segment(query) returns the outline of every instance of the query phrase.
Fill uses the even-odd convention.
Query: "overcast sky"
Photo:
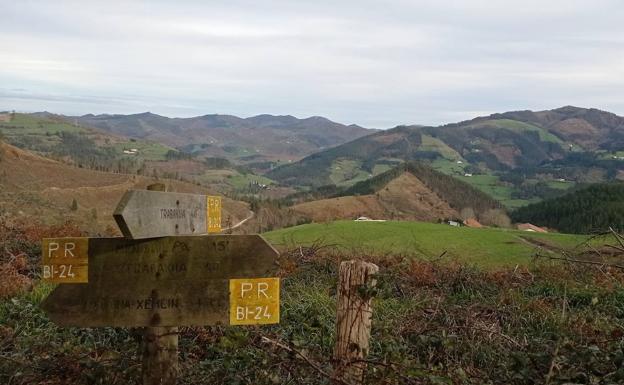
[[[0,0],[0,110],[37,111],[46,110],[63,114],[155,112],[162,115],[183,117],[217,113],[232,114],[245,117],[264,113],[303,116],[320,115],[344,123],[383,128],[407,123],[434,125],[472,118],[478,115],[522,109],[548,109],[566,105],[602,108],[624,116],[624,4],[621,0],[421,1],[355,0],[221,1],[55,1]]]

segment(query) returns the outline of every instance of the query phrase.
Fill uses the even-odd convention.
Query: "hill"
[[[550,249],[571,248],[583,242],[587,237],[567,234],[541,234],[501,229],[475,229],[464,227],[455,227],[442,224],[415,222],[398,222],[394,221],[382,222],[337,221],[325,224],[308,224],[274,231],[263,234],[267,240],[283,248],[288,248],[294,245],[310,245],[314,243],[320,244],[333,245],[343,254],[356,255],[398,255],[429,259],[434,259],[446,251],[445,258],[488,268],[505,266],[528,265],[538,245],[546,245]]]
[[[526,222],[557,229],[564,232],[585,234],[606,231],[611,227],[616,230],[624,230],[624,183],[613,183],[609,184],[597,184],[570,193],[558,198],[547,200],[521,208],[513,213],[514,220],[518,222]]]
[[[48,113],[22,114],[4,114],[10,118],[0,122],[0,134],[4,136],[8,143],[28,151],[72,165],[95,170],[149,176],[156,176],[199,183],[218,191],[245,194],[252,192],[269,193],[269,191],[257,191],[259,185],[269,186],[275,183],[271,180],[255,174],[247,168],[238,166],[224,158],[202,158],[153,141],[132,138],[106,132],[83,125],[74,120]],[[278,188],[273,188],[270,193],[280,195]]]
[[[500,204],[485,194],[466,183],[436,171],[425,165],[414,162],[409,162],[365,181],[359,182],[353,186],[333,194],[333,198],[315,200],[294,205],[292,209],[318,222],[339,219],[350,219],[362,216],[378,219],[391,219],[433,221],[459,217],[462,210],[468,208],[479,218],[484,218],[489,210],[500,208]]]
[[[141,189],[157,180],[142,176],[104,172],[75,167],[34,154],[0,141],[0,214],[15,218],[47,224],[56,224],[71,220],[92,232],[110,232],[106,229],[117,229],[111,214],[124,192],[129,189]],[[235,223],[247,217],[249,211],[246,203],[224,198],[224,207],[223,218],[231,217],[231,222]],[[189,183],[173,180],[159,180],[168,185],[168,190],[180,192],[210,194],[214,191]],[[75,199],[76,208],[71,208]]]
[[[624,158],[622,138],[624,134],[624,118],[601,110],[572,107],[565,107],[554,110],[536,112],[524,111],[496,114],[459,123],[436,127],[402,126],[369,135],[330,149],[309,156],[298,162],[279,167],[269,172],[267,176],[281,183],[314,187],[330,184],[351,185],[372,176],[377,175],[404,161],[419,160],[429,163],[433,168],[466,181],[512,208],[527,204],[547,197],[559,195],[577,183],[591,183],[624,178]]]
[[[184,150],[189,153],[197,153],[203,156],[222,157],[262,167],[264,162],[284,162],[300,159],[305,156],[324,149],[335,146],[374,132],[356,125],[343,125],[318,116],[301,119],[289,116],[260,115],[248,118],[240,118],[235,116],[214,114],[188,118],[170,118],[147,112],[133,115],[88,115],[72,118],[83,124],[101,129],[105,131],[130,137],[151,140]]]
[[[108,133],[78,124],[75,120],[70,121],[61,116],[48,113],[25,114],[15,113],[10,115],[10,119],[0,123],[0,132],[5,138],[7,142],[15,146],[82,167],[96,168],[101,170],[116,171],[129,171],[137,169],[142,161],[161,161],[167,159],[167,154],[171,151],[176,152],[173,148],[154,142],[133,139]]]

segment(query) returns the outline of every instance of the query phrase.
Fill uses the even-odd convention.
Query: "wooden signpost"
[[[88,327],[101,326],[135,327],[144,326],[166,326],[228,324],[230,320],[230,303],[235,308],[237,304],[230,302],[229,289],[233,282],[246,288],[252,285],[257,293],[261,288],[260,295],[248,305],[264,306],[261,301],[278,304],[279,298],[279,280],[275,278],[263,278],[263,284],[257,284],[255,277],[272,277],[277,269],[276,260],[278,253],[259,235],[217,235],[213,236],[188,236],[133,240],[122,238],[83,238],[88,244],[88,282],[83,284],[68,284],[58,286],[42,303],[43,308],[54,322],[60,325]],[[243,324],[279,322],[279,306],[273,306],[269,317],[254,318],[248,311]],[[64,243],[64,239],[44,240],[44,244]],[[248,290],[245,299],[250,298]]]
[[[221,213],[221,197],[151,191],[130,190],[121,200],[114,215],[125,238],[70,238],[44,239],[42,243],[42,273],[44,280],[60,283],[42,303],[42,307],[54,322],[62,326],[94,327],[105,326],[128,327],[145,327],[143,346],[143,385],[170,385],[177,381],[177,326],[226,324],[237,325],[270,324],[279,322],[280,281],[276,277],[278,252],[259,235],[197,235],[220,231]],[[164,189],[164,185],[156,185],[152,189]]]
[[[123,235],[128,238],[138,239],[177,235],[197,235],[209,233],[219,233],[221,229],[221,198],[217,196],[212,196],[144,190],[129,190],[121,199],[113,215]]]

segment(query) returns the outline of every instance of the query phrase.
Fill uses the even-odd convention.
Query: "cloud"
[[[264,2],[236,0],[227,2],[179,1],[44,2],[26,1],[4,2],[0,36],[0,83],[5,91],[0,92],[0,109],[49,110],[65,114],[151,112],[174,116],[225,113],[247,116],[263,113],[327,116],[339,121],[383,128],[405,123],[440,124],[473,117],[474,112],[496,112],[518,109],[543,109],[572,104],[606,109],[624,114],[624,26],[619,19],[624,8],[619,1],[407,1],[280,1]]]

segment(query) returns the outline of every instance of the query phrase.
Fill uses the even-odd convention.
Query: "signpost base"
[[[178,327],[144,327],[142,350],[142,380],[143,385],[175,385],[178,372]]]
[[[147,327],[144,329],[142,349],[142,373],[143,385],[175,385],[177,380],[178,364],[178,327]],[[147,186],[147,190],[154,191],[165,191],[165,185],[161,183],[158,183]]]

